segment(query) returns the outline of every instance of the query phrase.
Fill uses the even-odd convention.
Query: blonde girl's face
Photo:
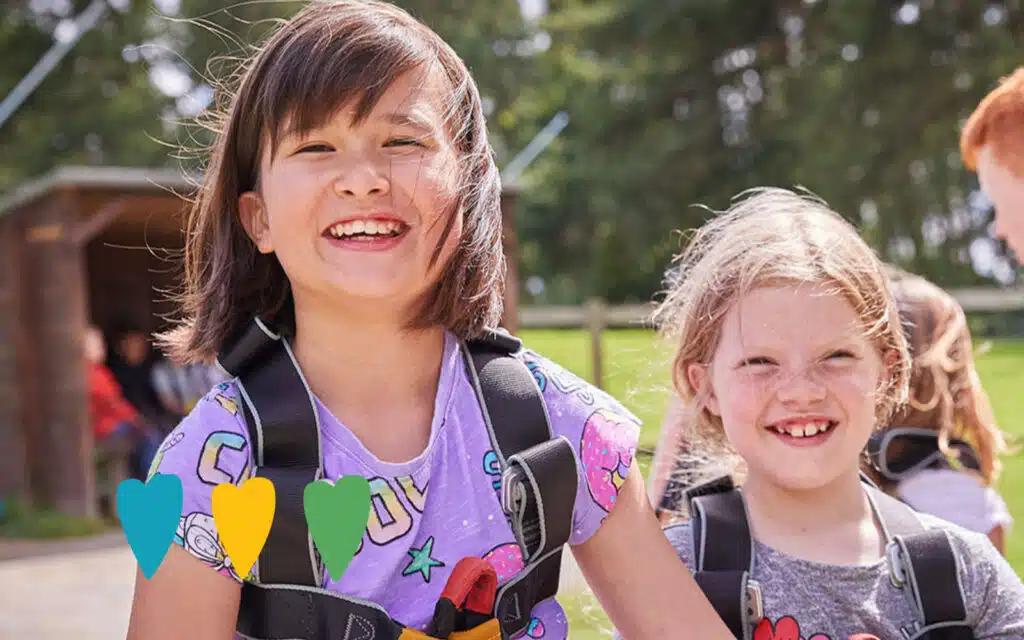
[[[444,82],[431,73],[410,73],[399,77],[384,93],[366,119],[354,123],[354,105],[346,106],[321,127],[302,135],[285,135],[272,153],[265,153],[261,166],[260,191],[243,194],[238,203],[248,232],[262,252],[276,254],[297,296],[338,298],[405,309],[431,288],[461,237],[462,221],[458,213],[441,255],[431,268],[431,260],[455,202],[456,153],[445,126],[442,94]]]
[[[877,392],[886,374],[878,349],[862,333],[855,310],[845,298],[813,284],[756,288],[740,298],[725,316],[710,366],[691,364],[686,373],[692,386],[708,394],[707,409],[721,418],[728,441],[748,465],[751,480],[756,476],[788,490],[823,488],[844,474],[857,474],[860,454],[874,428]]]

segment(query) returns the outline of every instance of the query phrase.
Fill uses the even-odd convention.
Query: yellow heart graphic
[[[229,483],[220,484],[213,489],[211,501],[214,521],[222,544],[236,574],[244,578],[252,568],[267,540],[273,519],[276,505],[275,490],[271,481],[265,478],[249,478],[239,487]]]

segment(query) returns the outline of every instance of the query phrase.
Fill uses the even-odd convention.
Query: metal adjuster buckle
[[[901,588],[907,584],[907,577],[903,561],[903,557],[901,547],[898,542],[892,541],[887,545],[886,552],[887,561],[889,569],[890,581],[894,587]]]
[[[501,488],[501,507],[507,515],[521,521],[524,515],[527,502],[527,495],[524,483],[524,472],[514,466],[510,466],[502,473]]]
[[[749,578],[746,583],[745,593],[746,597],[746,612],[751,625],[757,625],[764,617],[763,599],[761,588],[758,582]]]

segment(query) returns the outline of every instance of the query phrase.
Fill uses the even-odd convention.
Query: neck
[[[742,484],[754,537],[763,543],[784,553],[805,559],[834,564],[853,564],[870,562],[878,558],[884,545],[862,483],[856,469],[839,476],[829,484],[811,489],[791,489],[780,486],[764,475],[753,471]]]
[[[380,415],[396,405],[412,403],[432,411],[438,383],[444,346],[444,330],[439,327],[422,330],[409,330],[403,326],[404,320],[397,314],[371,313],[369,303],[328,307],[315,302],[296,299],[296,334],[294,344],[295,355],[313,392],[332,413],[355,431],[357,420],[348,420],[352,416]]]

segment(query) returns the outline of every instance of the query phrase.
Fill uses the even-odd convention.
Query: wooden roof
[[[22,215],[31,216],[33,210],[57,198],[65,198],[65,206],[75,207],[80,217],[94,233],[102,232],[109,241],[137,241],[142,238],[180,243],[184,210],[198,183],[198,178],[175,170],[122,167],[63,167],[18,187],[0,198],[0,217]]]

